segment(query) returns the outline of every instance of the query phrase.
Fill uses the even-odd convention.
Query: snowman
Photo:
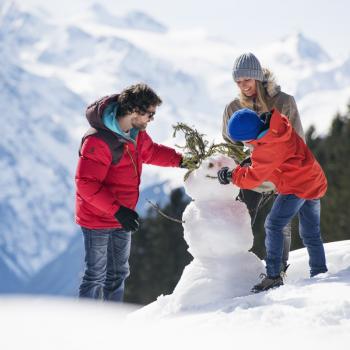
[[[254,254],[249,251],[253,243],[253,236],[251,226],[250,216],[245,204],[235,199],[239,192],[239,188],[233,185],[223,186],[216,179],[218,170],[225,166],[233,169],[236,163],[230,158],[223,155],[217,155],[205,159],[199,168],[192,172],[184,184],[186,193],[194,200],[187,207],[183,215],[184,238],[189,246],[188,250],[194,259],[185,269],[181,278],[172,295],[166,297],[169,302],[180,311],[226,301],[233,298],[250,294],[250,290],[256,282],[259,275],[265,271],[262,261]]]

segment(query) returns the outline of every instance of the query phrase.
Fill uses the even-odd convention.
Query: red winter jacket
[[[181,160],[181,154],[177,153],[174,149],[154,143],[145,131],[139,131],[135,144],[131,141],[126,140],[120,136],[120,142],[123,142],[123,152],[120,160],[115,164],[112,163],[112,155],[109,147],[105,141],[92,135],[86,138],[82,146],[76,173],[76,222],[81,226],[93,229],[110,228],[116,228],[121,227],[120,223],[114,218],[114,215],[121,205],[129,208],[134,209],[137,203],[139,196],[139,187],[143,163],[169,167],[178,167]],[[96,123],[91,125],[96,127]],[[99,126],[104,125],[100,122]]]
[[[280,114],[277,110],[273,110],[268,131],[262,137],[250,142],[254,147],[251,158],[252,160],[252,165],[248,167],[243,167],[237,166],[234,171],[232,177],[232,182],[239,187],[245,189],[251,189],[256,187],[266,180],[274,183],[279,194],[293,194],[301,198],[310,199],[316,199],[321,197],[326,193],[327,187],[327,180],[321,167],[305,143],[295,131],[291,125],[287,117]]]

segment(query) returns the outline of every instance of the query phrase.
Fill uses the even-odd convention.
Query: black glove
[[[260,115],[260,119],[263,121],[265,125],[262,127],[261,131],[267,130],[270,126],[270,121],[272,116],[272,112],[265,112]]]
[[[119,223],[120,223],[125,230],[130,231],[135,231],[138,229],[139,225],[139,216],[136,211],[133,210],[123,206],[120,206],[119,210],[114,214],[114,216]]]
[[[261,114],[259,115],[261,116],[259,116],[262,121],[266,124],[269,125],[272,114],[272,112],[265,112]]]
[[[249,167],[252,163],[251,159],[252,158],[248,157],[244,159],[239,165],[242,167]]]
[[[230,183],[232,180],[232,171],[230,171],[228,167],[224,167],[220,169],[217,174],[218,178],[218,182],[219,180],[220,184],[222,184],[227,185],[225,184],[230,184]]]

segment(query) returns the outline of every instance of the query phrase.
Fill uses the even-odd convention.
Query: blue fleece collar
[[[135,128],[130,129],[130,135],[125,133],[120,127],[120,126],[116,118],[115,118],[118,106],[119,105],[115,102],[111,102],[105,109],[102,116],[102,120],[104,125],[110,130],[119,135],[128,141],[135,143],[139,130]]]
[[[256,139],[260,139],[267,133],[269,129],[267,129],[259,133]]]

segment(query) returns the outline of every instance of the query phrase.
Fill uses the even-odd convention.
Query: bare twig
[[[161,210],[158,205],[155,204],[150,201],[151,200],[146,199],[147,202],[150,203],[152,207],[156,209],[158,213],[167,219],[178,223],[184,223],[186,222],[178,219],[173,218],[169,216],[163,212]]]

